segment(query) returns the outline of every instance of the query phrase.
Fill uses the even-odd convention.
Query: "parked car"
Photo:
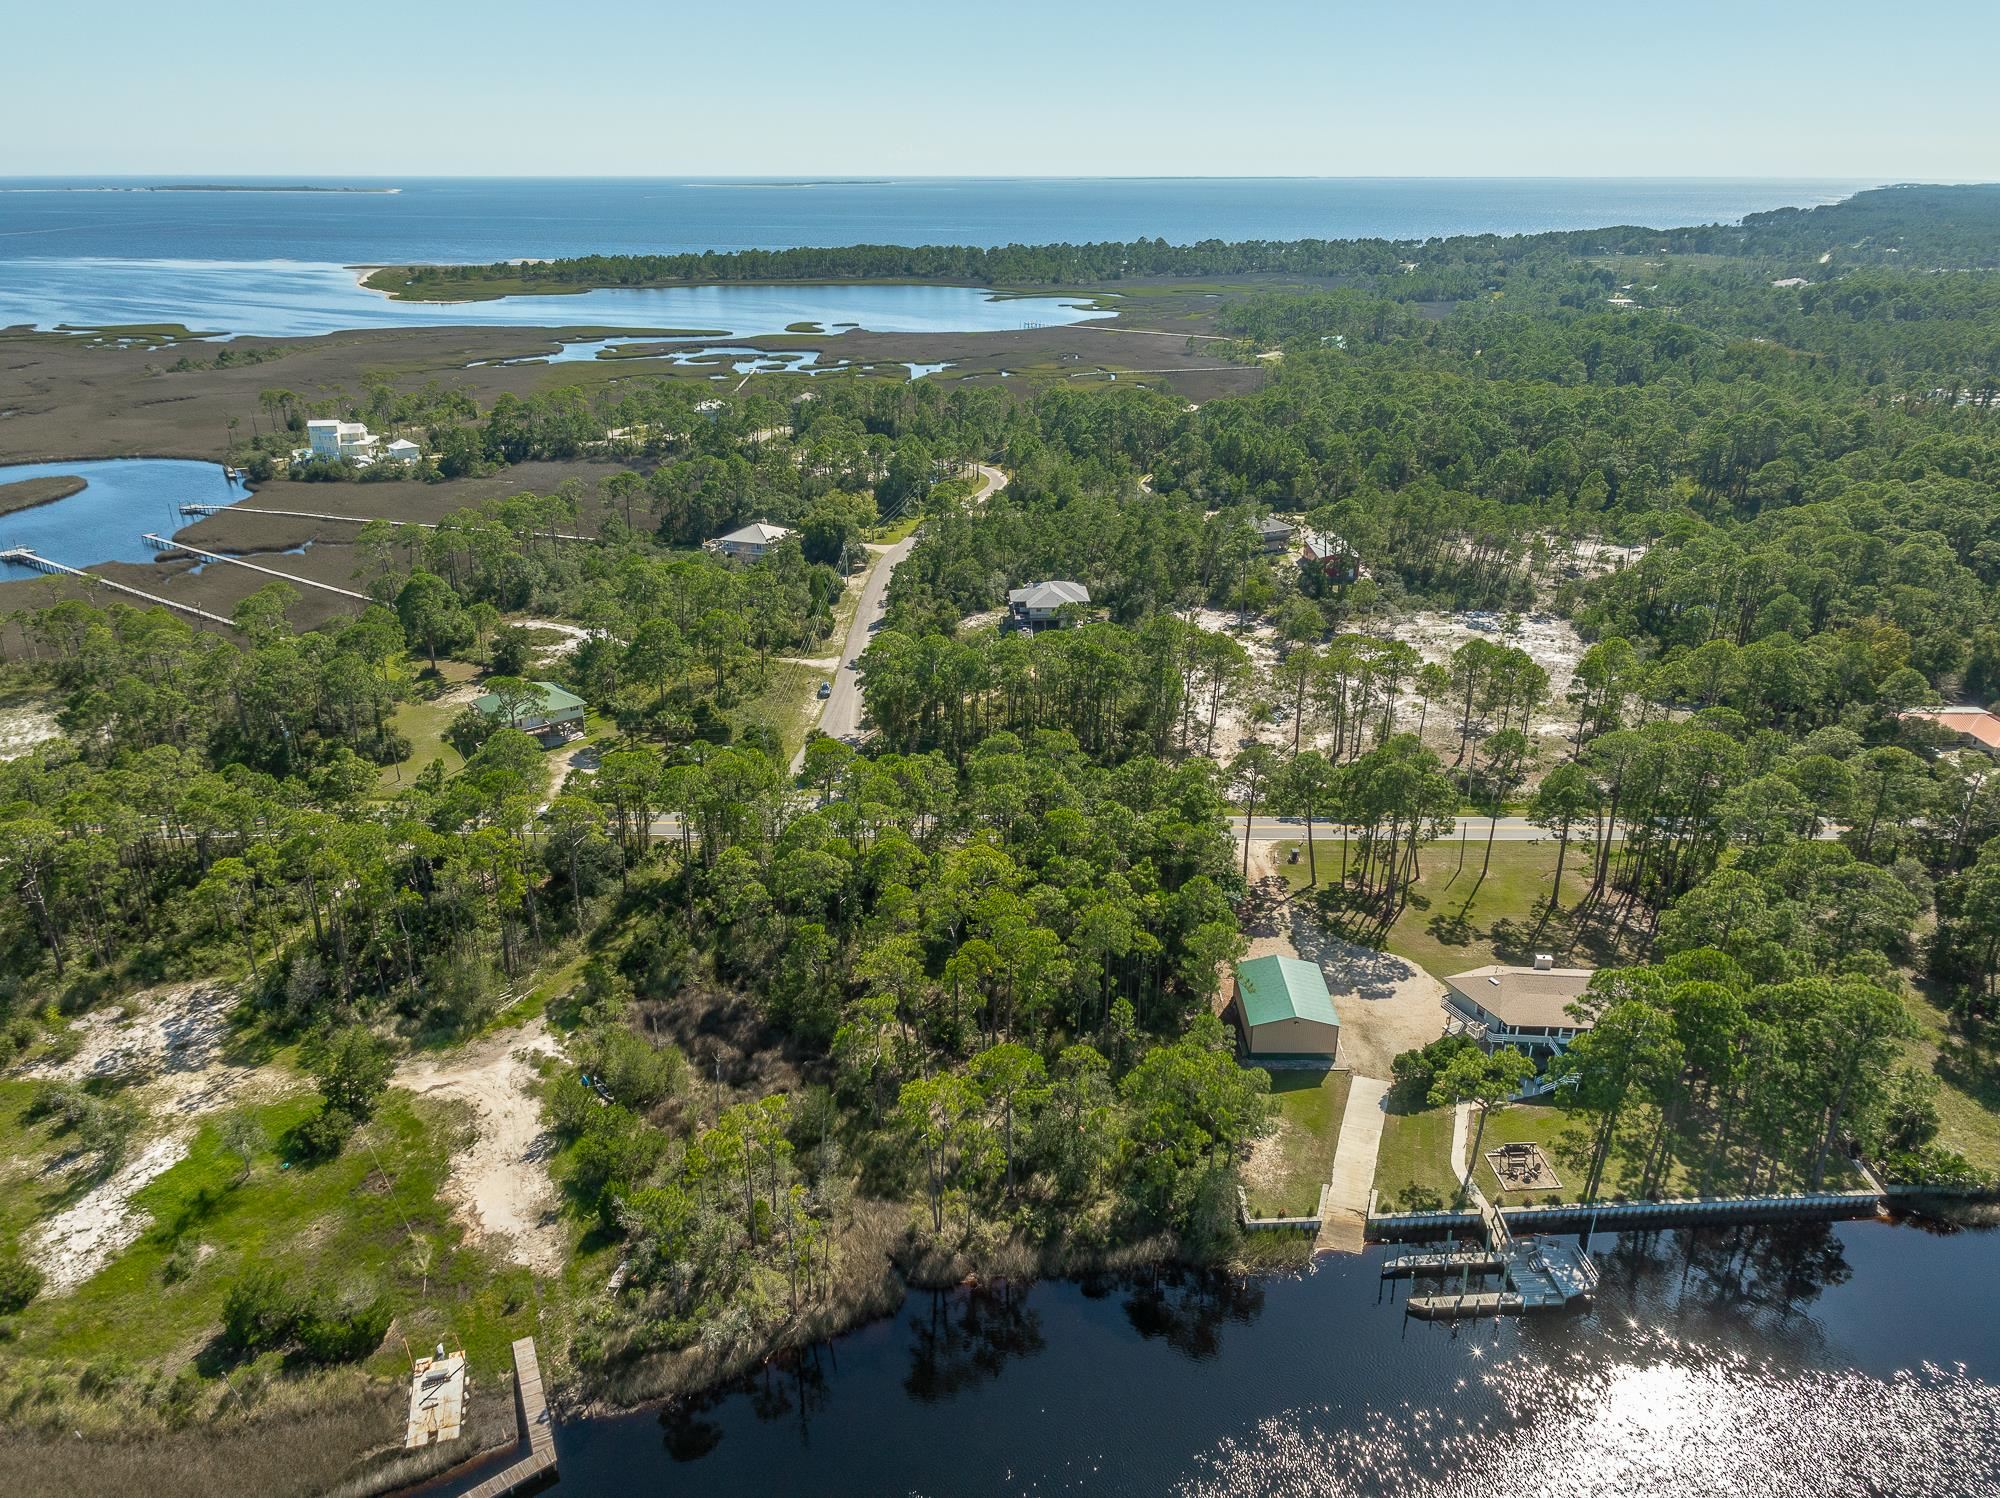
[[[829,698],[831,694],[831,682],[823,680],[818,687],[817,694],[818,698],[823,700]]]

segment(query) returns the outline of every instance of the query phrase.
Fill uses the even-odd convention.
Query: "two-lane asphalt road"
[[[917,538],[913,535],[878,551],[871,548],[872,559],[840,655],[840,666],[832,673],[830,695],[823,700],[816,726],[826,736],[851,739],[860,733],[864,719],[864,696],[858,672],[852,667],[868,645],[885,612],[887,590],[895,569],[909,554]],[[981,482],[971,497],[972,503],[980,503],[1007,484],[1007,475],[995,466],[975,463]],[[803,766],[803,746],[791,764],[794,774]]]

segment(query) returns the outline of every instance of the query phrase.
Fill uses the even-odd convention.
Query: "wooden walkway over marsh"
[[[547,1406],[534,1340],[530,1337],[516,1340],[512,1345],[515,1403],[520,1435],[520,1451],[513,1462],[467,1491],[461,1498],[504,1498],[554,1473],[556,1462],[552,1417]]]

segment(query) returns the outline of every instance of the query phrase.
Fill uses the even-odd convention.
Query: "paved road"
[[[858,673],[851,667],[868,646],[885,613],[886,595],[893,572],[914,546],[915,534],[876,553],[862,584],[860,597],[840,654],[840,665],[831,675],[831,693],[822,703],[816,726],[829,737],[850,739],[859,735],[864,721],[863,691]],[[977,504],[1007,484],[1007,474],[989,464],[975,464],[981,481],[971,498]],[[803,745],[791,764],[794,774],[803,766]]]
[[[1303,818],[1258,816],[1251,825],[1250,836],[1257,843],[1303,840],[1307,830]],[[1504,816],[1498,819],[1493,832],[1495,842],[1532,841],[1550,838],[1550,834],[1521,817]],[[1438,841],[1450,841],[1461,835],[1469,840],[1483,842],[1487,833],[1487,818],[1474,816],[1462,816],[1457,819],[1458,830]],[[1347,828],[1320,820],[1313,825],[1314,841],[1339,841],[1347,834]],[[1245,819],[1240,813],[1230,817],[1233,835],[1241,839]],[[1572,841],[1585,841],[1580,827]]]

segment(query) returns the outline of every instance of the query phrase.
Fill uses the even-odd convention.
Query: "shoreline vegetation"
[[[9,482],[0,482],[0,517],[56,502],[82,492],[87,486],[87,479],[74,475],[52,475]]]
[[[1868,190],[1835,204],[1752,213],[1741,222],[1661,230],[1632,226],[1512,236],[1474,235],[1427,240],[1339,239],[1169,245],[1164,240],[1002,247],[855,245],[642,255],[600,255],[468,265],[402,265],[377,268],[363,284],[401,300],[451,300],[727,282],[909,281],[1004,287],[1095,285],[1133,278],[1280,275],[1318,279],[1402,274],[1442,296],[1463,295],[1479,284],[1462,269],[1468,262],[1515,260],[1549,252],[1600,256],[1673,255],[1779,258],[1802,275],[1883,263],[1908,247],[1883,243],[1869,233],[1913,212],[1949,217],[1969,200],[1952,195],[1994,190],[1909,186]],[[2000,245],[1972,253],[1977,265],[2000,264]],[[1439,264],[1461,266],[1459,274],[1439,276]]]
[[[1555,1113],[1499,1108],[1481,1143],[1533,1135],[1582,1194],[1842,1180],[1851,1140],[1894,1181],[1990,1183],[2000,1174],[2000,789],[1990,763],[1914,710],[2000,696],[1998,190],[1920,188],[1683,235],[1634,229],[1384,246],[1014,246],[979,263],[1027,279],[1117,270],[1127,331],[992,332],[983,383],[472,364],[541,335],[479,328],[302,341],[262,371],[131,351],[64,350],[7,437],[48,448],[54,418],[108,447],[212,433],[275,514],[225,513],[184,529],[209,551],[314,545],[275,566],[341,593],[204,570],[229,631],[19,584],[0,679],[52,727],[0,768],[0,937],[10,981],[0,1001],[0,1406],[16,1416],[0,1451],[112,1451],[263,1417],[275,1442],[316,1392],[376,1389],[388,1428],[408,1348],[461,1338],[483,1389],[527,1328],[565,1408],[631,1408],[882,1313],[907,1287],[1182,1261],[1243,1272],[1297,1265],[1305,1240],[1240,1232],[1241,1186],[1304,1206],[1345,1129],[1340,1085],[1274,1087],[1225,1026],[1231,967],[1257,942],[1367,986],[1393,962],[1425,1035],[1356,1011],[1340,1045],[1400,1089],[1378,1163],[1400,1193],[1449,1190],[1453,1108],[1519,1084],[1442,1039],[1437,977],[1541,955],[1592,968]],[[963,281],[958,252],[867,248],[699,259],[718,276],[924,267]],[[414,464],[290,463],[311,418],[416,440]],[[1003,629],[1011,588],[1069,578],[1089,592],[1048,629]],[[524,284],[660,272],[651,258],[506,268]],[[1233,836],[1234,808],[1303,820],[1303,855]],[[1128,344],[1159,386],[1086,378],[1089,341]],[[117,572],[172,593],[186,570],[158,560]],[[1172,360],[1251,371],[1225,392]],[[358,1418],[322,1443],[379,1452]],[[312,511],[367,521],[329,535]]]

